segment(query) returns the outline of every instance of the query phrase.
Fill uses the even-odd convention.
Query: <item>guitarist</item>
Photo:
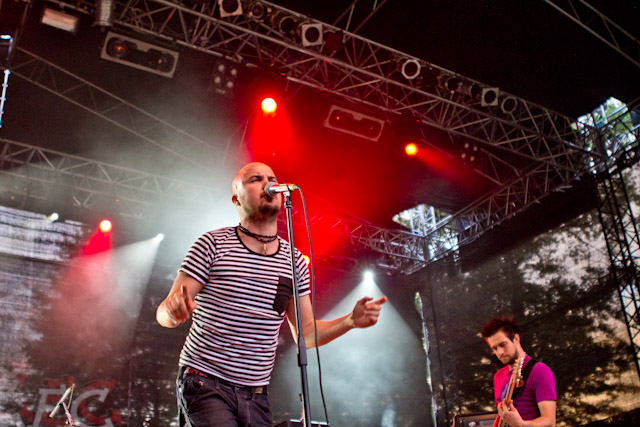
[[[556,402],[557,398],[554,374],[548,366],[541,362],[537,362],[525,353],[521,345],[520,336],[521,330],[519,325],[511,318],[504,316],[500,318],[494,318],[487,322],[482,330],[482,334],[498,359],[505,365],[494,376],[494,394],[499,417],[510,427],[554,427],[556,423]],[[516,387],[511,400],[505,401],[505,397],[511,376],[519,356],[525,357],[522,372],[522,379]]]

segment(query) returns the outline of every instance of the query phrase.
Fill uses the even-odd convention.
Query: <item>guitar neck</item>
[[[524,357],[520,356],[516,362],[509,383],[508,387],[507,392],[503,401],[506,404],[512,399],[513,393],[519,380],[520,380],[522,371],[522,366],[524,361]],[[501,427],[505,427],[505,421],[500,417],[497,418],[498,422],[493,426]]]

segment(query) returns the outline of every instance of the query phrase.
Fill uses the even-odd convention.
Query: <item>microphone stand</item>
[[[66,424],[70,426],[75,427],[75,425],[68,408],[67,404],[65,402],[61,402],[62,405],[67,418],[67,420]]]
[[[305,341],[302,333],[301,322],[299,297],[297,271],[295,256],[292,220],[292,205],[290,191],[285,191],[284,194],[290,252],[292,270],[294,302],[295,309],[297,336],[297,349],[298,363],[301,373],[303,408],[303,417],[305,427],[311,427],[311,421],[309,397],[307,371],[307,357]]]

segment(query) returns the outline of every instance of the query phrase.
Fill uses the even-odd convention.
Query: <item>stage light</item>
[[[218,4],[220,9],[220,16],[223,17],[242,15],[243,12],[241,2],[238,0],[218,0]]]
[[[266,15],[271,13],[271,8],[270,8],[259,2],[250,2],[247,7],[248,11],[248,15],[252,18],[258,20],[262,20]]]
[[[237,80],[239,75],[239,65],[221,59],[213,68],[212,74],[209,85],[209,90],[211,90],[222,95],[231,95],[234,88],[235,89]]]
[[[300,29],[303,46],[307,46],[322,45],[323,41],[322,24],[316,23],[308,23],[300,25]]]
[[[112,228],[112,224],[110,220],[106,219],[104,220],[102,220],[99,225],[99,229],[104,233],[106,233],[110,232]]]
[[[177,52],[158,46],[154,45],[135,39],[111,32],[108,32],[101,51],[100,58],[126,65],[166,77],[171,78],[175,71],[179,55]]]
[[[383,120],[341,107],[333,105],[330,110],[328,115],[324,123],[325,127],[374,141],[376,141],[380,138],[384,125],[384,120]]]
[[[47,25],[75,34],[77,33],[79,22],[79,18],[76,16],[68,14],[52,9],[44,7],[42,14],[40,22]]]
[[[412,80],[419,76],[421,71],[421,66],[417,59],[408,59],[402,64],[401,71],[402,75],[408,80]]]
[[[112,27],[112,19],[114,7],[114,0],[98,0],[95,15],[94,24],[100,26],[107,27],[105,26]]]
[[[409,156],[413,156],[417,155],[419,150],[417,144],[413,143],[409,143],[405,145],[405,153]]]
[[[262,110],[265,115],[274,115],[277,109],[277,105],[276,101],[272,98],[271,97],[267,97],[262,100],[261,105]]]
[[[374,277],[374,273],[373,272],[369,270],[365,270],[363,274],[363,278],[365,282],[373,282]]]
[[[156,239],[159,241],[162,241],[164,238],[165,237],[163,233],[160,233],[156,235]]]
[[[516,110],[518,103],[517,99],[511,96],[505,96],[500,102],[500,106],[503,113],[508,114],[512,113]]]
[[[452,93],[458,90],[462,84],[462,80],[459,76],[452,74],[444,73],[439,76],[439,82],[442,87]]]
[[[309,266],[311,261],[310,262],[310,257],[307,255],[303,255],[303,259],[304,259],[307,266]]]
[[[277,11],[270,15],[270,22],[273,27],[278,30],[285,34],[292,34],[295,30],[297,26],[297,23],[294,17],[285,12],[281,11]]]
[[[481,106],[483,107],[490,106],[494,106],[498,105],[498,95],[499,89],[494,87],[490,87],[488,88],[483,88],[481,92]]]
[[[323,35],[324,39],[324,47],[323,51],[327,54],[331,54],[344,48],[344,36],[343,32],[339,31],[332,31]]]
[[[464,142],[462,151],[460,154],[461,160],[468,162],[475,162],[479,153],[479,148],[476,144],[471,144],[468,142]]]

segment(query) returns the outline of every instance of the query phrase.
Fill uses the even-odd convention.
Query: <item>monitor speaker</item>
[[[454,427],[492,427],[497,416],[497,413],[475,413],[473,414],[460,414],[454,416]]]

